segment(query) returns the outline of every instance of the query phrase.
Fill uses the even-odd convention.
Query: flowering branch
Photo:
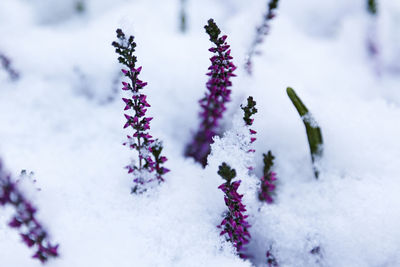
[[[225,235],[228,241],[232,242],[238,253],[241,258],[248,258],[244,253],[244,246],[249,243],[250,235],[248,229],[250,226],[246,219],[247,219],[248,215],[243,215],[246,210],[245,205],[241,202],[243,195],[240,195],[237,191],[240,185],[241,181],[232,182],[232,179],[236,177],[236,171],[224,162],[219,167],[218,174],[227,181],[218,187],[218,188],[222,190],[225,194],[224,198],[226,206],[228,207],[228,211],[226,211],[224,218],[218,228],[223,228],[219,235]]]
[[[52,245],[48,239],[48,234],[43,227],[37,220],[35,216],[37,210],[23,195],[17,188],[17,184],[12,181],[10,175],[6,174],[0,161],[0,205],[3,206],[9,205],[15,208],[15,213],[8,225],[12,228],[18,229],[24,243],[31,248],[35,247],[35,252],[32,258],[36,258],[43,263],[49,259],[58,256],[58,245]]]
[[[19,74],[16,70],[12,68],[10,59],[4,55],[0,53],[0,65],[8,74],[10,78],[10,79],[14,81],[19,79]]]
[[[265,36],[269,33],[270,27],[270,21],[276,16],[275,11],[278,7],[279,0],[270,0],[267,11],[263,18],[261,25],[256,28],[256,35],[251,45],[248,53],[246,56],[245,68],[248,73],[248,74],[252,74],[252,58],[255,54],[259,53],[257,50],[257,46],[262,43],[263,43],[264,39],[264,35]]]
[[[259,197],[260,201],[265,201],[269,204],[273,202],[272,194],[276,187],[275,182],[277,180],[275,172],[271,171],[273,165],[273,161],[275,157],[272,154],[269,150],[267,154],[263,154],[264,168],[263,172],[263,176],[261,179],[261,187],[259,193]]]
[[[117,29],[117,34],[118,42],[115,41],[111,44],[116,48],[115,52],[119,55],[118,59],[120,63],[124,65],[127,69],[121,69],[124,76],[128,78],[130,82],[122,82],[123,86],[122,90],[128,91],[132,93],[131,98],[122,98],[126,105],[124,110],[134,110],[134,116],[125,114],[126,122],[123,128],[131,127],[134,131],[133,135],[128,137],[128,141],[123,145],[127,145],[138,152],[138,162],[127,165],[128,173],[132,173],[134,177],[134,185],[132,189],[132,193],[142,193],[146,191],[148,187],[155,182],[164,182],[163,175],[170,170],[161,166],[168,159],[160,154],[163,148],[161,141],[156,140],[149,134],[151,117],[146,117],[147,107],[151,107],[146,100],[147,96],[139,92],[148,84],[138,78],[142,68],[135,66],[137,59],[134,55],[136,44],[132,35],[127,39],[121,29]]]
[[[199,128],[192,142],[187,146],[185,155],[193,158],[204,166],[207,164],[207,157],[210,152],[210,145],[214,136],[218,134],[219,121],[222,117],[224,112],[226,109],[225,104],[230,101],[231,90],[227,89],[233,85],[229,78],[236,76],[233,72],[237,67],[230,61],[234,58],[229,54],[231,53],[230,46],[226,43],[227,35],[220,36],[221,31],[212,19],[210,19],[205,27],[207,33],[210,37],[210,41],[214,43],[215,47],[210,48],[209,51],[215,54],[210,59],[212,64],[208,69],[211,71],[206,74],[210,77],[206,85],[208,90],[203,98],[199,102],[202,109],[200,113],[201,121]]]

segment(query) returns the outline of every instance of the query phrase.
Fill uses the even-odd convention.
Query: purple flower
[[[272,253],[272,248],[270,248],[266,253],[266,261],[268,265],[268,267],[278,267],[279,265],[276,259]]]
[[[248,244],[251,236],[247,229],[251,227],[247,220],[248,216],[243,213],[247,211],[245,205],[241,202],[243,195],[240,195],[237,191],[241,182],[240,180],[232,182],[232,179],[236,177],[236,171],[224,162],[219,167],[218,174],[227,181],[218,187],[225,193],[224,200],[228,210],[224,213],[224,218],[218,228],[222,229],[219,235],[225,235],[228,241],[232,242],[238,253],[241,258],[245,258],[249,257],[245,253],[245,245]]]
[[[48,240],[48,234],[37,220],[35,216],[36,210],[18,189],[16,184],[11,179],[10,175],[6,174],[0,161],[0,205],[4,206],[7,205],[14,207],[15,213],[12,219],[9,223],[9,226],[19,230],[22,240],[27,246],[35,249],[34,258],[38,258],[42,263],[46,262],[49,258],[58,256],[58,245],[53,246]]]
[[[146,117],[147,107],[151,107],[147,101],[147,96],[140,92],[148,83],[141,81],[138,77],[142,69],[141,66],[137,68],[135,67],[137,59],[134,55],[136,44],[132,35],[127,39],[121,29],[117,29],[117,34],[118,42],[111,43],[116,49],[116,53],[119,54],[118,61],[128,69],[121,69],[123,74],[130,82],[122,82],[122,90],[130,91],[132,94],[131,98],[121,98],[126,105],[124,110],[132,110],[134,115],[124,114],[126,121],[124,128],[130,127],[134,130],[132,136],[128,136],[128,141],[123,144],[138,151],[138,162],[127,166],[128,173],[132,173],[134,177],[133,181],[134,185],[132,189],[132,193],[142,193],[147,190],[148,185],[156,181],[159,183],[164,181],[163,175],[169,171],[161,165],[166,162],[167,158],[160,155],[163,147],[161,142],[153,139],[149,133],[151,117]]]
[[[264,164],[264,174],[262,178],[261,179],[261,186],[259,192],[259,197],[260,201],[265,201],[269,204],[273,202],[272,194],[274,193],[276,187],[275,182],[277,180],[276,173],[272,171],[271,171],[273,164],[274,157],[271,152],[269,150],[267,154],[263,154],[264,160],[263,158]]]
[[[269,33],[270,27],[270,21],[276,16],[275,11],[278,7],[278,4],[279,0],[270,0],[268,7],[267,13],[264,16],[261,25],[256,28],[256,35],[251,45],[248,53],[246,57],[245,68],[247,70],[248,74],[252,74],[252,57],[256,54],[260,52],[258,51],[257,50],[257,46],[262,43],[263,43],[264,39],[264,35],[265,36]]]
[[[215,55],[211,57],[211,65],[207,74],[210,77],[206,85],[208,90],[203,98],[199,102],[202,109],[200,113],[201,121],[199,128],[192,142],[186,147],[185,155],[193,158],[204,166],[207,164],[207,157],[210,152],[210,145],[212,142],[212,138],[219,133],[219,122],[226,108],[226,103],[230,101],[231,90],[227,89],[233,85],[229,78],[236,76],[232,73],[237,67],[230,61],[234,58],[230,54],[229,45],[226,44],[227,35],[220,37],[221,31],[211,18],[205,28],[210,37],[210,39],[216,46],[209,49],[209,51],[213,52]]]

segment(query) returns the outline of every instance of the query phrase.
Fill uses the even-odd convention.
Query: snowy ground
[[[366,37],[371,22],[366,13],[364,0],[283,0],[266,41],[261,47],[262,55],[254,58],[254,76],[246,76],[243,67],[245,54],[266,6],[265,0],[188,0],[188,33],[180,34],[178,24],[179,0],[87,0],[83,14],[76,13],[74,0],[0,0],[0,51],[8,55],[21,75],[20,81],[12,82],[0,68],[0,156],[10,171],[16,178],[22,169],[34,172],[40,191],[26,190],[39,208],[39,217],[60,247],[61,257],[47,263],[50,267],[173,266],[265,266],[265,253],[271,246],[280,266],[400,266],[400,141],[400,5],[392,0],[380,0],[377,28],[381,52],[376,63],[367,56]],[[240,169],[240,153],[225,153],[216,145],[209,166],[204,170],[192,160],[183,157],[183,152],[198,124],[198,100],[204,95],[210,43],[203,27],[211,16],[228,36],[237,70],[233,88],[233,100],[225,117],[226,129],[236,128],[231,118],[241,115],[240,104],[250,95],[254,96],[259,110],[253,127],[258,133],[255,145],[255,174],[238,176],[244,181],[241,188],[250,218],[252,239],[249,249],[253,257],[246,261],[239,259],[232,247],[219,236],[218,224],[225,209],[222,192],[216,188],[224,181],[216,173],[218,164],[224,161],[238,164],[234,168]],[[120,68],[112,44],[117,26],[136,36],[138,61],[143,67],[141,78],[150,84],[145,89],[150,104],[149,115],[153,116],[152,134],[164,141],[170,172],[160,187],[144,195],[130,195],[131,178],[123,168],[133,153],[121,145],[129,131],[121,128],[124,124],[122,94],[117,83]],[[310,109],[321,126],[325,147],[320,180],[314,180],[304,126],[285,92],[286,86],[292,86]],[[41,264],[30,258],[32,252],[21,242],[17,232],[7,226],[11,209],[0,210],[0,267],[33,267]],[[261,204],[256,198],[256,182],[261,173],[262,154],[271,149],[276,156],[276,170],[279,180],[274,205]],[[309,252],[317,246],[322,250],[317,256]]]

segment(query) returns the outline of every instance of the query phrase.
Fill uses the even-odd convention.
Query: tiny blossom
[[[211,150],[210,145],[212,143],[213,137],[219,133],[219,122],[223,115],[226,109],[225,104],[230,101],[231,90],[227,89],[233,85],[229,78],[236,76],[233,72],[237,67],[230,61],[234,58],[229,54],[231,53],[230,46],[226,43],[227,35],[220,36],[221,31],[212,19],[210,19],[205,27],[207,33],[210,37],[210,41],[217,45],[209,49],[209,51],[215,54],[210,58],[211,64],[209,71],[206,75],[210,77],[206,85],[208,90],[203,98],[199,102],[202,109],[200,113],[201,121],[199,128],[192,142],[186,147],[185,155],[193,158],[204,166],[207,164],[207,157]]]
[[[225,193],[224,200],[228,210],[224,213],[224,218],[218,228],[222,229],[219,235],[225,235],[227,240],[231,242],[236,249],[241,258],[245,258],[249,257],[245,253],[245,246],[249,243],[250,235],[248,229],[250,225],[247,221],[248,215],[244,215],[246,208],[242,201],[243,195],[240,195],[237,191],[241,183],[240,180],[232,182],[232,179],[236,177],[236,171],[230,168],[226,163],[222,163],[219,167],[218,174],[227,181],[218,187],[220,189]]]
[[[274,156],[272,154],[269,150],[267,154],[263,154],[264,167],[263,176],[261,179],[261,187],[259,193],[259,197],[260,201],[265,201],[269,204],[273,202],[273,200],[272,195],[276,187],[275,182],[277,180],[276,173],[272,171],[271,170],[271,169],[273,165]]]
[[[245,68],[248,73],[248,74],[252,74],[252,58],[254,55],[259,53],[257,50],[257,46],[264,42],[264,36],[265,36],[269,33],[270,27],[270,22],[276,15],[275,11],[278,7],[279,0],[270,0],[267,13],[264,16],[261,25],[256,28],[256,35],[250,47],[249,51],[246,56]]]
[[[269,249],[266,253],[266,259],[268,267],[278,267],[279,265],[276,259],[272,253],[271,249]]]
[[[123,144],[138,152],[138,161],[126,166],[128,173],[132,173],[134,177],[133,181],[134,185],[132,189],[132,193],[143,193],[155,182],[159,183],[164,181],[163,175],[169,171],[168,169],[160,166],[167,161],[166,157],[160,155],[163,148],[162,143],[155,139],[149,134],[151,117],[146,117],[147,108],[151,106],[147,101],[147,96],[140,92],[148,83],[141,81],[138,77],[143,67],[135,67],[137,59],[133,54],[135,51],[136,44],[133,36],[127,38],[121,29],[117,29],[117,35],[118,41],[111,43],[116,49],[116,53],[119,54],[118,61],[126,67],[121,70],[124,76],[128,78],[129,82],[122,82],[122,90],[131,92],[131,98],[121,98],[125,104],[124,111],[133,110],[134,115],[124,114],[126,121],[123,128],[132,128],[134,131],[131,136],[127,136],[128,140]]]
[[[16,70],[12,68],[10,59],[4,55],[0,53],[0,67],[2,67],[8,74],[11,80],[18,80],[20,75],[19,74]]]
[[[35,250],[33,257],[38,259],[43,263],[49,259],[58,256],[58,245],[52,245],[49,240],[49,235],[39,222],[35,216],[37,210],[24,196],[18,188],[16,183],[12,181],[10,176],[3,169],[1,162],[0,163],[0,205],[3,206],[9,205],[14,207],[15,212],[11,220],[8,225],[12,228],[18,229],[23,242],[29,247]]]

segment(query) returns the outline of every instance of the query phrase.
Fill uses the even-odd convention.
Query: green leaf
[[[305,126],[308,140],[309,144],[315,177],[318,178],[319,172],[315,163],[318,159],[322,157],[323,151],[323,142],[321,130],[314,118],[292,88],[288,87],[287,89],[287,93],[290,99],[297,110],[302,119]]]

